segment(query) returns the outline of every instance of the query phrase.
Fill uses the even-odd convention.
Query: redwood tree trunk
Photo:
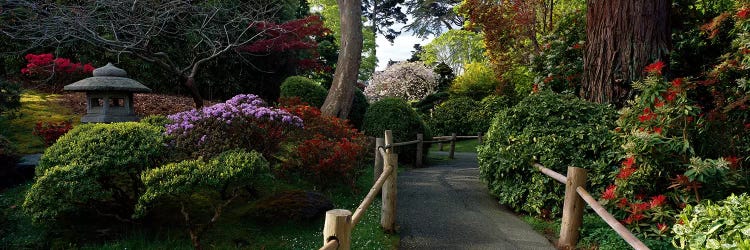
[[[645,66],[658,60],[667,63],[670,46],[669,11],[671,1],[667,0],[587,0],[586,52],[584,56],[584,69],[581,96],[590,101],[601,103],[613,103],[620,108],[633,95],[631,86],[632,82],[642,79],[645,75],[643,70]]]
[[[361,16],[362,18],[361,0],[337,0],[340,10],[341,28],[341,47],[336,66],[333,82],[326,99],[321,109],[323,115],[331,116],[335,116],[346,119],[352,104],[354,90],[357,80],[360,65],[363,42]]]

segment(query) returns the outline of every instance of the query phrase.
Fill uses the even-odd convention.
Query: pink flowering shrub
[[[50,53],[45,54],[28,54],[24,57],[27,62],[27,66],[21,69],[21,73],[32,80],[43,81],[57,88],[83,78],[90,75],[95,68],[89,63],[84,64],[80,62],[76,63],[67,58],[57,57]]]
[[[199,110],[193,110],[177,113],[167,117],[173,122],[166,125],[166,134],[172,137],[175,149],[184,156],[196,158],[200,156],[207,158],[213,157],[227,150],[240,148],[250,150],[255,150],[263,154],[266,159],[273,159],[272,157],[278,150],[280,145],[292,130],[304,127],[302,119],[284,110],[268,106],[265,102],[256,95],[248,94],[240,94],[223,103],[216,104]]]

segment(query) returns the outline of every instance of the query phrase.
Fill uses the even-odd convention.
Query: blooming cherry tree
[[[402,98],[408,100],[420,100],[436,91],[438,83],[438,75],[424,64],[420,62],[402,62],[390,66],[383,71],[377,72],[373,75],[370,85],[366,87],[364,92],[370,102],[374,102],[387,97],[393,97]]]

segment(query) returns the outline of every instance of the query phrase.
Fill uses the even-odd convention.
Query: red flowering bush
[[[694,203],[706,197],[722,197],[730,191],[740,187],[735,181],[739,180],[737,172],[732,172],[729,166],[730,162],[722,158],[714,160],[700,158],[693,147],[695,139],[694,132],[702,129],[704,120],[700,114],[701,110],[688,96],[697,85],[685,79],[678,78],[668,82],[660,75],[665,63],[657,62],[647,66],[644,70],[650,75],[642,82],[635,82],[632,87],[641,93],[620,111],[621,115],[617,122],[618,126],[615,130],[623,140],[624,155],[618,170],[614,172],[614,183],[608,186],[601,195],[601,201],[608,206],[621,221],[632,230],[639,232],[648,237],[665,237],[670,225],[674,223],[675,210],[683,208],[686,203]],[[712,185],[712,190],[701,190],[703,185]]]
[[[34,128],[33,134],[42,138],[46,146],[50,146],[55,143],[57,139],[72,129],[72,124],[68,121],[63,121],[59,122],[37,122]]]
[[[292,114],[298,116],[305,121],[304,129],[291,136],[286,145],[295,145],[284,158],[282,166],[282,174],[297,176],[323,188],[333,185],[344,183],[353,186],[359,166],[359,161],[363,158],[365,151],[366,137],[351,126],[347,121],[334,117],[322,116],[319,109],[302,104],[293,104],[282,107]]]
[[[54,54],[49,53],[45,54],[28,54],[24,57],[27,62],[27,66],[21,69],[22,74],[34,80],[44,81],[57,88],[61,87],[63,85],[71,83],[86,76],[91,74],[95,68],[89,63],[83,64],[79,62],[74,64],[70,59],[59,57],[55,58]]]

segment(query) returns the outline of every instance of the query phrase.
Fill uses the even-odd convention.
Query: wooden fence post
[[[375,154],[374,171],[373,183],[375,183],[382,173],[383,171],[383,158],[379,151],[379,148],[385,146],[385,142],[384,138],[376,138]]]
[[[443,151],[444,150],[443,146],[443,142],[439,142],[438,144],[439,148],[439,151]]]
[[[415,168],[419,168],[423,167],[423,161],[422,163],[423,155],[423,134],[419,133],[418,135],[417,133],[417,140],[419,140],[419,142],[417,143],[416,154]]]
[[[452,133],[451,138],[449,155],[449,159],[454,159],[455,146],[456,142],[456,133]]]
[[[585,169],[574,167],[568,167],[564,202],[563,206],[561,227],[558,247],[562,249],[575,249],[576,244],[579,236],[579,230],[582,224],[583,211],[585,204],[582,198],[578,194],[576,190],[577,187],[585,187],[587,179],[587,170]]]
[[[483,134],[482,132],[478,132],[477,137],[478,135],[477,139],[478,137],[478,143],[481,144],[483,143]]]
[[[339,246],[337,249],[342,250],[350,250],[350,244],[352,226],[351,225],[352,214],[350,211],[342,209],[334,209],[326,212],[325,222],[323,232],[323,236],[324,244],[333,239],[338,240]]]
[[[393,153],[389,153],[385,163],[388,166],[392,166],[393,169],[382,187],[381,198],[382,202],[381,219],[381,225],[384,231],[390,233],[395,231],[397,188],[396,181],[397,183],[398,155]]]

